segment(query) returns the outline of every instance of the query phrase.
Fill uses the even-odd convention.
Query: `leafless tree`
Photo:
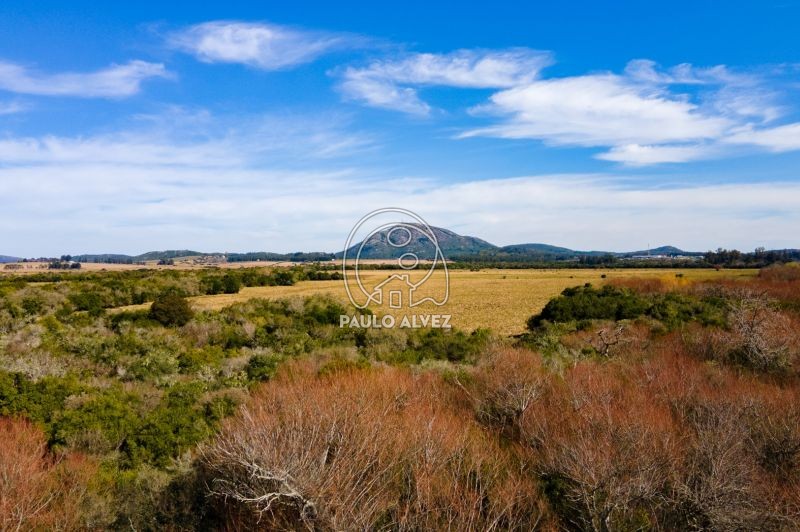
[[[402,530],[487,530],[532,528],[542,518],[543,508],[534,479],[516,472],[511,458],[458,405],[458,400],[436,375],[416,375],[398,369],[356,370],[320,377],[296,365],[264,387],[238,419],[229,424],[215,441],[202,450],[212,497],[229,508],[236,508],[243,527],[328,530],[388,528]]]
[[[788,356],[790,352],[792,334],[787,317],[774,309],[772,301],[763,294],[749,291],[742,291],[730,304],[730,309],[728,317],[736,345],[735,352],[746,364],[760,370],[786,369],[790,362]]]
[[[624,342],[624,333],[625,329],[624,325],[618,325],[611,327],[604,327],[600,328],[591,344],[600,355],[604,357],[610,357],[612,349]]]

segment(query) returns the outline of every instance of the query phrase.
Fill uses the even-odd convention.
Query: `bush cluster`
[[[671,328],[690,321],[719,325],[724,323],[724,306],[720,298],[708,297],[699,297],[673,292],[662,294],[640,294],[630,289],[606,285],[601,288],[595,288],[590,283],[584,286],[565,289],[560,296],[549,301],[540,313],[531,317],[528,322],[528,328],[533,331],[546,322],[556,323],[577,322],[588,320],[630,320],[645,316],[659,320]]]

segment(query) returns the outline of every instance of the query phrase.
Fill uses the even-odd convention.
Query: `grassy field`
[[[705,270],[634,269],[602,270],[598,269],[564,270],[504,270],[489,269],[481,271],[456,270],[449,273],[450,294],[447,304],[441,307],[426,303],[414,309],[392,310],[386,303],[372,310],[378,314],[391,313],[397,315],[418,313],[452,314],[451,325],[468,331],[485,326],[502,335],[518,334],[524,330],[527,318],[541,309],[549,299],[557,295],[565,288],[586,283],[601,284],[612,279],[631,277],[652,277],[664,279],[677,283],[695,280],[754,276],[757,270]],[[243,288],[238,294],[191,297],[192,306],[197,310],[219,309],[233,303],[254,298],[277,298],[326,294],[347,302],[347,295],[342,281],[305,281],[292,286],[256,287]],[[401,271],[374,270],[363,272],[362,281],[368,288]],[[435,275],[423,285],[425,295],[440,297],[446,284],[442,275]],[[139,305],[125,309],[146,308],[148,305]],[[682,274],[682,279],[675,275]]]
[[[174,265],[159,265],[157,260],[146,261],[142,264],[122,264],[81,262],[81,269],[71,270],[54,270],[48,268],[49,262],[37,261],[0,264],[0,277],[9,276],[53,272],[57,271],[61,273],[133,271],[138,270],[160,270],[164,271],[179,270],[235,269],[256,268],[295,267],[303,263],[287,261],[261,261],[219,262],[207,261],[200,257],[183,257],[175,260]],[[374,265],[395,264],[397,259],[370,259],[361,261],[361,264]],[[341,266],[341,260],[334,260],[323,264]],[[424,263],[429,261],[420,261]]]

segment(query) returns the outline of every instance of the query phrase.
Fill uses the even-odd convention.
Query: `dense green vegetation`
[[[18,277],[0,277],[0,296],[9,295],[0,300],[0,332],[4,319],[30,315],[58,313],[66,315],[76,310],[99,314],[103,309],[151,302],[167,291],[185,297],[239,292],[242,287],[265,286],[288,286],[302,280],[328,280],[341,278],[339,272],[331,271],[312,266],[306,267],[299,266],[291,268],[264,269],[250,268],[231,270],[147,270],[67,273],[55,272],[40,272]]]
[[[546,322],[556,323],[581,322],[588,320],[630,320],[646,316],[658,320],[671,328],[693,321],[697,321],[705,325],[724,325],[725,299],[715,295],[696,296],[674,292],[651,294],[640,294],[629,289],[606,285],[598,289],[589,284],[584,286],[565,289],[560,296],[549,301],[540,314],[531,317],[528,323],[529,329],[534,330]]]

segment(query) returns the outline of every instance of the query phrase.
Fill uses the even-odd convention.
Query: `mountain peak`
[[[484,251],[498,249],[494,245],[475,237],[460,235],[450,230],[434,226],[428,227],[415,223],[398,223],[375,233],[365,240],[350,247],[347,251],[348,257],[354,257],[360,253],[360,257],[366,259],[387,259],[398,258],[407,253],[412,253],[421,259],[434,259],[436,255],[436,248],[429,235],[431,231],[445,259],[451,256],[460,255],[476,254]],[[338,253],[336,257],[341,257],[344,253]]]

